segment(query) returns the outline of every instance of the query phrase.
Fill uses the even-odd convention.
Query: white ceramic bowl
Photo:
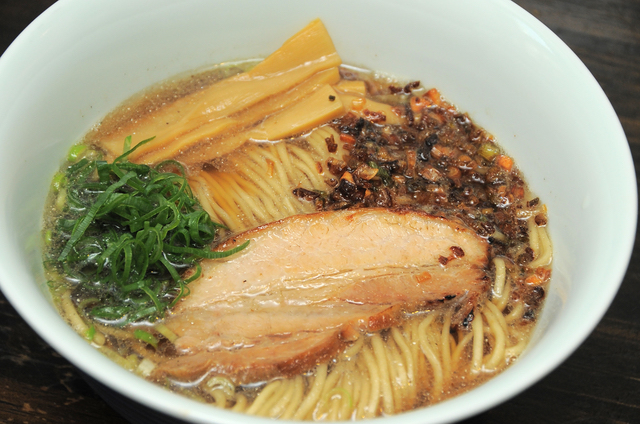
[[[637,213],[636,182],[627,142],[611,105],[585,66],[551,31],[510,1],[502,0],[305,1],[159,0],[61,0],[34,21],[0,58],[0,197],[5,201],[0,211],[0,280],[2,291],[27,322],[54,348],[84,372],[114,391],[167,415],[189,421],[231,423],[241,417],[174,395],[125,371],[94,350],[65,324],[51,305],[43,275],[38,243],[43,203],[52,176],[67,149],[107,112],[131,95],[149,85],[185,71],[228,60],[264,57],[316,16],[323,19],[344,62],[420,80],[428,87],[434,86],[499,140],[520,166],[532,187],[548,206],[552,239],[555,249],[554,273],[546,305],[530,347],[517,363],[496,378],[466,394],[434,406],[384,419],[389,423],[430,423],[455,421],[483,411],[519,393],[558,366],[588,336],[610,304],[626,270],[634,238]],[[242,417],[247,422],[267,422],[256,418]]]

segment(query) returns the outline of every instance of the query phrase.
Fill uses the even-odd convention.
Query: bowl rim
[[[536,372],[522,377],[509,393],[488,397],[473,408],[457,411],[453,416],[446,412],[449,404],[455,403],[460,396],[435,405],[428,408],[435,420],[460,420],[484,411],[515,396],[545,376],[568,358],[596,327],[613,301],[626,272],[634,244],[638,213],[637,183],[630,150],[627,143],[625,161],[619,165],[629,174],[623,188],[631,203],[629,211],[621,211],[620,218],[631,231],[620,238],[621,251],[626,253],[618,257],[618,262],[611,267],[615,270],[610,280],[618,283],[605,286],[598,307],[586,320],[586,324],[570,339],[566,340],[560,351],[552,360],[547,359],[536,361],[538,367]],[[4,269],[0,269],[0,287],[7,298],[17,311],[37,333],[68,360],[98,381],[136,401],[175,417],[185,419],[187,414],[189,419],[203,420],[211,417],[211,407],[182,398],[190,411],[186,412],[173,406],[170,401],[175,395],[153,399],[139,394],[132,387],[109,380],[105,381],[104,375],[112,370],[111,361],[101,363],[105,371],[98,372],[88,361],[77,360],[72,351],[80,346],[86,346],[85,342],[79,339],[77,344],[67,344],[52,336],[49,331],[50,323],[34,314],[29,310],[28,300],[23,298],[19,291],[4,283],[11,277]],[[621,142],[627,140],[622,127],[609,101],[594,77],[571,49],[543,24],[519,6],[508,0],[486,0],[495,6],[531,27],[551,47],[569,58],[590,85],[589,89],[597,92],[601,99],[603,106],[609,109],[608,119],[616,132],[612,138]],[[49,17],[82,0],[59,0],[31,23],[7,49],[0,59],[0,76],[2,75],[4,63],[11,61],[24,44],[28,43],[42,25],[49,23]],[[390,421],[404,422],[411,416],[425,414],[421,409],[386,418]],[[220,422],[234,422],[239,417],[234,413],[218,410],[216,419]],[[243,420],[253,422],[264,422],[263,418],[256,418],[243,415]],[[513,367],[502,373],[508,375],[518,371],[512,372]],[[498,376],[484,385],[491,384]]]

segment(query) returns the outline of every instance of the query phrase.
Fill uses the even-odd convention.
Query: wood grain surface
[[[636,242],[630,265],[620,290],[607,314],[585,343],[561,366],[537,384],[511,400],[465,422],[465,424],[498,423],[640,423],[640,249]],[[515,0],[517,4],[527,10],[550,28],[581,58],[605,91],[618,115],[628,138],[636,167],[636,176],[640,159],[640,0]],[[62,358],[35,334],[0,293],[0,424],[17,423],[127,423],[124,419],[108,406],[89,386],[72,365]],[[27,25],[54,2],[50,0],[0,0],[0,52],[4,51]],[[605,149],[607,140],[601,140]]]

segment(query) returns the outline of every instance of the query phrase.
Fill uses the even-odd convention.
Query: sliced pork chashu
[[[488,243],[459,223],[414,211],[396,211],[376,208],[296,215],[240,234],[218,247],[223,251],[251,239],[249,247],[228,259],[202,261],[202,276],[190,285],[191,294],[180,302],[165,324],[180,337],[174,342],[180,355],[159,365],[155,374],[190,380],[208,372],[227,375],[239,384],[302,372],[337,353],[348,342],[364,332],[377,331],[399,324],[407,313],[421,311],[445,302],[457,308],[457,317],[466,316],[477,303],[488,287],[485,271],[488,261]]]

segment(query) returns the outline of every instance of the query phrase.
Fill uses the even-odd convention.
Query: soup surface
[[[343,65],[321,21],[314,21],[265,60],[229,64],[163,83],[134,97],[110,114],[72,149],[53,181],[44,220],[45,264],[55,301],[65,319],[96,348],[131,371],[186,396],[240,412],[287,419],[344,420],[392,414],[432,404],[475,387],[509,366],[524,350],[541,307],[551,272],[552,253],[544,204],[530,192],[514,161],[495,142],[492,136],[443,98],[437,89]]]

